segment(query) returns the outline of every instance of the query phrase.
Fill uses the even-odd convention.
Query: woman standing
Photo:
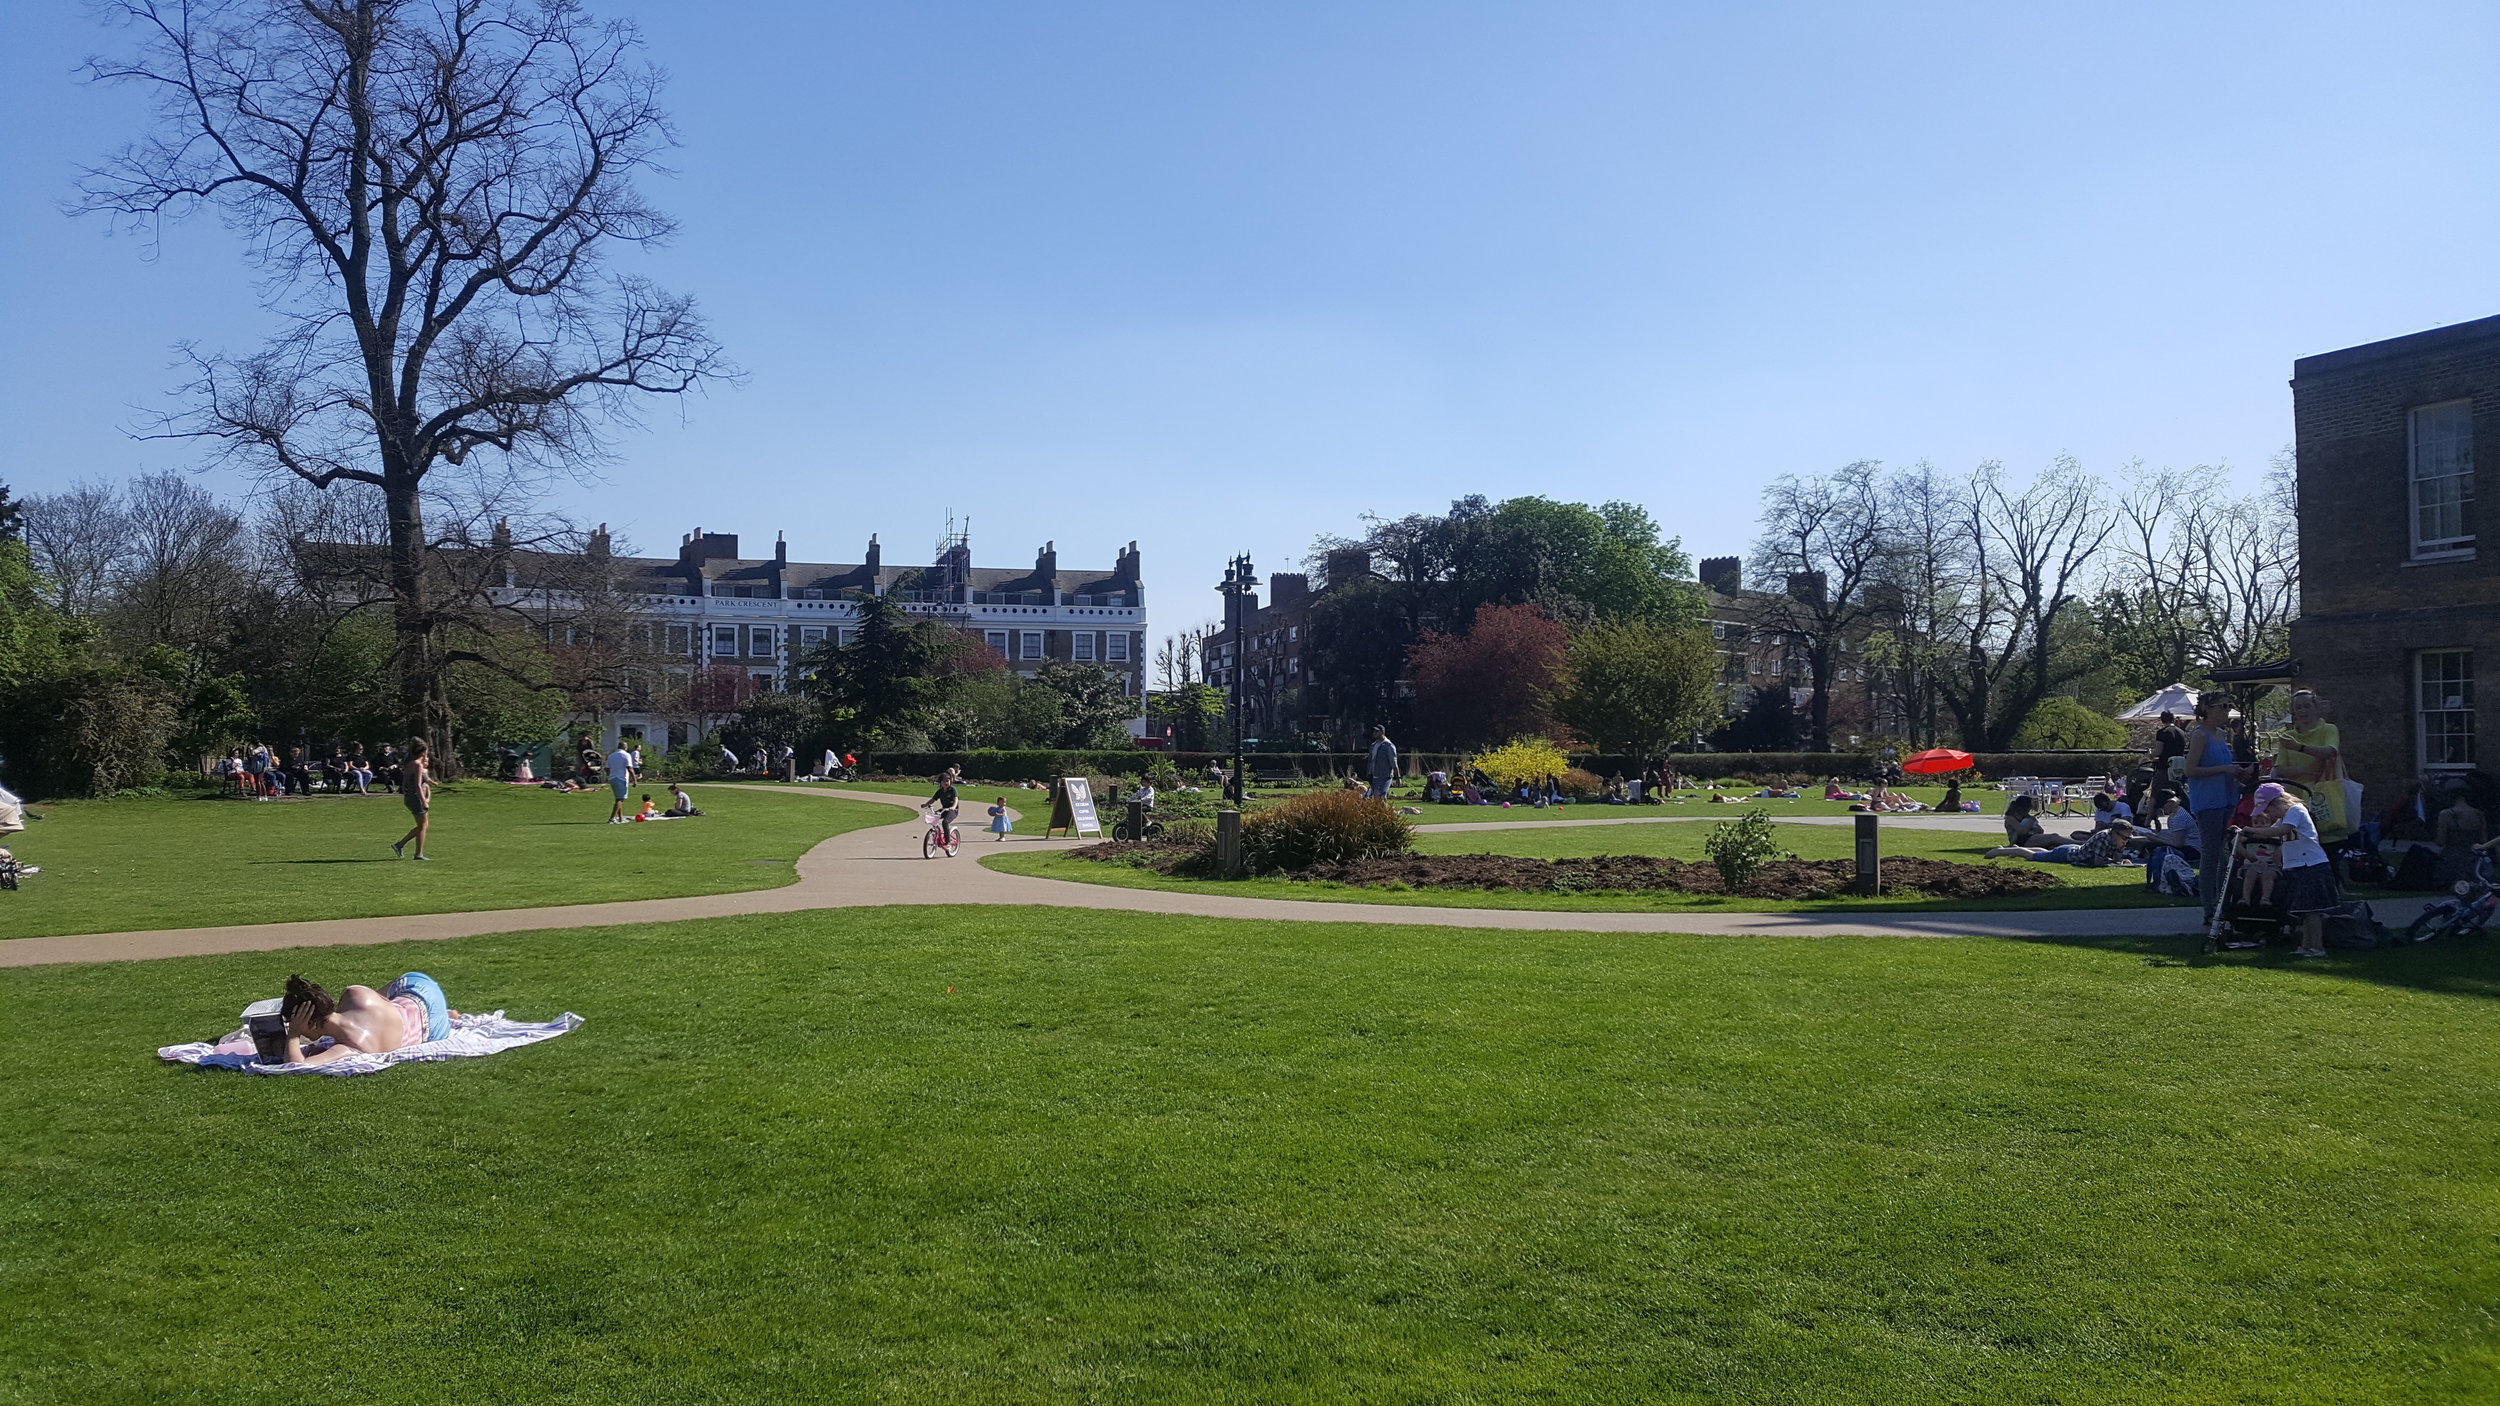
[[[412,829],[392,846],[397,858],[412,840],[416,847],[415,859],[422,861],[431,858],[424,852],[430,821],[430,803],[432,784],[427,756],[428,744],[422,737],[414,737],[401,769],[400,782],[401,798],[415,820]]]
[[[2322,841],[2330,843],[2347,837],[2353,830],[2353,818],[2347,815],[2340,758],[2340,733],[2336,725],[2322,720],[2322,706],[2313,690],[2301,689],[2291,695],[2289,727],[2277,737],[2272,776],[2306,797],[2306,808]]]
[[[2196,826],[2200,856],[2199,889],[2206,922],[2210,924],[2219,900],[2228,862],[2229,822],[2240,797],[2242,770],[2232,751],[2227,732],[2230,711],[2227,696],[2217,690],[2201,694],[2194,708],[2196,724],[2189,736],[2184,768],[2188,807]]]

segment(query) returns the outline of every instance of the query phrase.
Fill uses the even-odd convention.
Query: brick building
[[[1800,738],[1808,732],[1814,693],[1808,636],[1787,628],[1782,595],[1744,587],[1741,558],[1707,557],[1698,564],[1710,632],[1720,656],[1723,714],[1732,718],[1744,712],[1758,691],[1783,684],[1789,688]],[[1863,652],[1865,629],[1841,639],[1832,669],[1834,746],[1849,746],[1851,736],[1909,736],[1912,730],[1908,706],[1890,672],[1867,661]],[[1818,592],[1823,589],[1821,573],[1798,573],[1785,584],[1790,592]]]
[[[1323,585],[1315,590],[1305,572],[1273,572],[1267,576],[1268,596],[1263,605],[1255,592],[1246,599],[1240,641],[1226,625],[1203,639],[1201,676],[1212,685],[1230,690],[1237,670],[1242,678],[1246,738],[1281,741],[1305,735],[1344,732],[1332,714],[1328,690],[1311,672],[1312,658],[1308,651],[1311,611],[1330,585],[1365,577],[1371,568],[1368,555],[1359,548],[1332,552],[1324,561]]]
[[[2297,683],[2316,690],[2340,730],[2349,772],[2376,796],[2389,798],[2408,778],[2427,773],[2459,773],[2483,764],[2475,736],[2474,683],[2476,664],[2500,659],[2500,554],[2478,551],[2474,478],[2477,459],[2500,455],[2500,316],[2297,359],[2293,367],[2302,611],[2290,628]]]
[[[954,531],[940,541],[928,564],[888,564],[873,534],[858,563],[794,562],[783,539],[768,557],[744,558],[737,535],[699,530],[686,534],[674,558],[607,557],[605,531],[593,536],[589,552],[617,593],[632,603],[632,629],[647,633],[651,650],[676,683],[700,668],[726,666],[743,671],[754,688],[787,687],[795,658],[816,646],[853,639],[860,602],[874,595],[978,637],[1015,672],[1029,676],[1046,659],[1097,665],[1115,673],[1139,707],[1131,735],[1143,734],[1145,612],[1138,545],[1130,542],[1110,568],[1062,568],[1054,544],[1044,543],[1030,567],[975,567],[966,534]],[[507,553],[498,598],[506,606],[547,612],[551,631],[567,628],[568,593],[546,582],[577,580],[578,563],[566,562],[535,580],[529,553]],[[663,747],[694,741],[695,720],[656,708],[616,712],[603,721],[607,738],[639,737]]]

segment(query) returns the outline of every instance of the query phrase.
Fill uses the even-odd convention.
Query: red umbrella
[[[1955,772],[1971,768],[1973,760],[1970,753],[1950,748],[1939,748],[1918,752],[1904,760],[1900,768],[1907,774],[1941,774]]]

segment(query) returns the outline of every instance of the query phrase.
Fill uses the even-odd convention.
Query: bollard
[[[1869,812],[1855,815],[1855,874],[1854,891],[1864,896],[1876,896],[1880,891],[1880,873],[1879,814]]]
[[[795,756],[784,758],[785,782],[795,784],[797,777]]]
[[[1139,841],[1145,839],[1146,811],[1144,801],[1131,799],[1125,803],[1126,814],[1124,839]]]
[[[1216,819],[1216,854],[1218,871],[1225,877],[1238,877],[1243,867],[1243,860],[1240,827],[1242,814],[1237,810],[1219,810]]]

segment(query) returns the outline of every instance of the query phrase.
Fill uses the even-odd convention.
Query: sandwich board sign
[[[1045,833],[1064,828],[1079,836],[1091,834],[1099,837],[1102,833],[1088,778],[1068,777],[1060,781],[1050,821]]]

